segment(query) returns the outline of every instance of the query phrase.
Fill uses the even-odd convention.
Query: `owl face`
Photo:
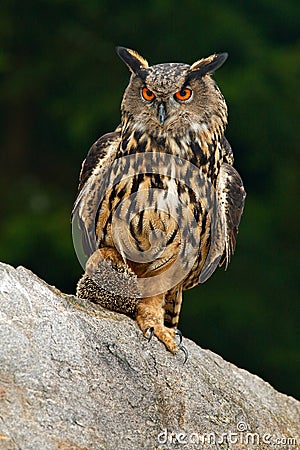
[[[132,74],[129,84],[125,92],[122,103],[122,113],[135,122],[136,126],[140,131],[151,130],[161,133],[178,131],[181,127],[186,131],[188,127],[200,126],[207,123],[208,119],[215,113],[220,112],[220,108],[226,109],[224,98],[210,75],[226,61],[227,53],[219,54],[197,61],[191,65],[179,63],[168,63],[149,66],[146,60],[139,55],[135,51],[119,47],[117,51],[119,55],[131,70]]]

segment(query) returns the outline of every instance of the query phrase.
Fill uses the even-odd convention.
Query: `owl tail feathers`
[[[122,313],[134,318],[136,315],[137,305],[140,299],[140,295],[137,286],[137,278],[133,271],[119,258],[119,253],[116,258],[112,253],[114,249],[99,249],[91,257],[86,266],[86,271],[79,281],[77,285],[76,295],[81,298],[89,299],[107,309]],[[111,257],[107,257],[109,252]]]

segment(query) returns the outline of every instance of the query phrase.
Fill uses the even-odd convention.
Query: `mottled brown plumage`
[[[77,295],[99,302],[106,307],[135,317],[143,333],[149,337],[154,333],[174,354],[180,346],[174,340],[178,323],[183,291],[207,280],[218,266],[224,263],[227,267],[235,247],[237,232],[244,204],[245,194],[240,176],[234,168],[232,150],[224,135],[227,122],[227,109],[224,97],[210,75],[227,59],[227,54],[215,54],[191,64],[172,63],[149,66],[146,60],[132,50],[118,47],[118,54],[128,66],[132,75],[121,104],[122,117],[120,126],[113,132],[103,136],[92,146],[82,167],[78,194],[74,207],[73,216],[78,227],[84,253],[89,257],[83,278],[78,282]]]

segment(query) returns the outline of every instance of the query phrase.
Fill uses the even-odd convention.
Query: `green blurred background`
[[[136,49],[152,63],[172,61],[191,63],[216,51],[228,51],[231,59],[214,75],[229,105],[229,123],[227,136],[235,152],[235,165],[242,176],[248,195],[238,238],[237,251],[226,273],[221,269],[205,284],[186,293],[180,325],[181,331],[200,345],[218,353],[228,360],[259,375],[283,392],[300,398],[299,263],[299,225],[300,35],[300,0],[271,0],[249,1],[212,0],[208,1],[146,0],[111,1],[103,0],[2,0],[0,14],[0,94],[1,102],[0,165],[1,169],[0,190],[0,260],[15,265],[24,265],[52,284],[69,293],[74,293],[76,282],[82,271],[74,253],[71,234],[70,213],[76,192],[79,170],[90,145],[103,133],[113,130],[120,120],[119,107],[123,90],[128,83],[129,71],[115,54],[115,45],[121,45]]]

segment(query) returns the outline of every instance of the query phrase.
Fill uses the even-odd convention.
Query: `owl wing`
[[[120,141],[120,131],[118,128],[116,131],[104,135],[97,140],[90,149],[86,158],[83,163],[80,175],[78,191],[71,215],[73,239],[77,255],[82,265],[96,249],[96,238],[95,233],[96,217],[99,201],[99,188],[103,174],[106,169],[115,159]]]
[[[120,140],[120,131],[118,127],[115,132],[108,133],[102,136],[93,144],[88,153],[86,158],[83,162],[79,178],[79,183],[77,197],[85,183],[92,173],[95,167],[100,164],[101,166],[105,165],[109,152],[111,145],[118,144]]]
[[[223,162],[217,180],[215,198],[216,202],[215,215],[217,216],[212,218],[211,231],[211,241],[210,250],[203,267],[198,282],[203,283],[210,277],[217,267],[225,263],[225,269],[226,269],[234,252],[236,243],[236,238],[240,221],[242,215],[246,193],[240,176],[233,166]]]

